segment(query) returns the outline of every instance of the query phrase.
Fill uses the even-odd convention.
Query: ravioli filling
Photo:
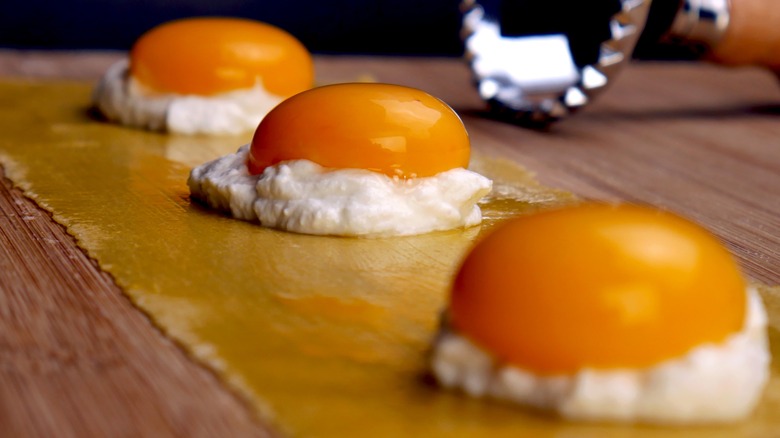
[[[244,145],[235,153],[204,164],[192,170],[188,182],[192,197],[216,209],[226,212],[239,219],[257,222],[264,226],[306,234],[375,237],[411,235],[473,226],[479,224],[482,218],[478,201],[491,191],[492,181],[468,169],[455,168],[430,177],[402,179],[363,169],[329,169],[307,160],[291,160],[266,168],[260,175],[250,175],[247,168],[248,145]]]

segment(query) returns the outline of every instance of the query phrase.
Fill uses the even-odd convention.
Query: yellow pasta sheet
[[[310,437],[362,436],[383,437],[612,437],[699,436],[704,437],[769,436],[780,431],[780,380],[778,366],[773,364],[771,384],[759,409],[749,421],[735,426],[675,429],[568,423],[504,403],[473,399],[438,388],[426,374],[426,354],[445,303],[450,279],[464,253],[479,235],[504,218],[575,200],[572,195],[538,185],[530,175],[515,164],[476,156],[472,166],[495,181],[494,195],[482,205],[486,220],[481,227],[402,238],[368,239],[307,236],[271,230],[229,218],[190,202],[185,180],[192,166],[234,151],[250,137],[194,138],[146,132],[107,124],[89,115],[90,84],[0,82],[0,160],[10,178],[75,236],[80,246],[113,276],[126,293],[160,328],[250,400],[261,416],[286,434]],[[777,351],[780,310],[777,289],[763,288],[771,316],[773,349]]]

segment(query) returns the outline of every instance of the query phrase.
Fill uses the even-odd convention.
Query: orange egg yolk
[[[159,26],[142,35],[134,45],[130,53],[130,64],[131,76],[145,86],[157,92],[168,93],[208,95],[254,87],[260,77],[265,90],[283,98],[312,87],[314,75],[311,55],[299,41],[284,30],[271,25],[246,19],[228,18],[194,18],[174,21]]]
[[[319,87],[299,94],[279,104],[261,121],[252,140],[248,165],[251,174],[259,174],[268,166],[287,160],[306,159],[328,168],[360,168],[403,178],[431,176],[444,171],[468,165],[470,153],[469,138],[462,122],[456,113],[442,101],[418,89],[388,84],[350,83]]]
[[[742,328],[746,310],[745,283],[729,252],[712,236],[700,227],[676,216],[644,207],[585,204],[515,219],[500,226],[475,246],[465,259],[454,283],[449,311],[452,327],[498,358],[516,366],[542,374],[572,374],[584,368],[607,369],[648,367],[665,360],[682,356],[692,348],[707,343],[718,343]]]

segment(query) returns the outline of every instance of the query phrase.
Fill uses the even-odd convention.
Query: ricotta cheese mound
[[[584,369],[573,375],[538,376],[533,373],[499,361],[451,328],[443,327],[435,343],[432,355],[432,370],[438,381],[445,387],[458,388],[475,397],[488,396],[554,411],[565,418],[578,420],[635,422],[665,424],[725,423],[743,419],[753,410],[769,377],[770,356],[766,331],[767,317],[757,290],[749,288],[746,320],[742,331],[730,336],[721,344],[707,344],[696,347],[684,356],[671,359],[648,368],[608,370]]]
[[[127,60],[121,60],[109,67],[93,93],[93,103],[108,120],[129,126],[151,130],[191,135],[199,134],[214,135],[233,135],[254,130],[265,115],[284,98],[266,92],[260,80],[254,87],[209,96],[189,95],[180,95],[173,93],[155,93],[133,79],[129,74],[129,64]]]
[[[228,212],[235,218],[259,222],[264,226],[305,234],[376,237],[411,235],[472,226],[481,223],[481,211],[477,202],[491,190],[492,182],[488,178],[463,168],[452,169],[430,177],[401,179],[362,169],[329,169],[307,160],[292,160],[268,167],[259,175],[250,175],[246,164],[250,145],[244,145],[236,152],[192,169],[188,182],[192,197],[216,209]]]

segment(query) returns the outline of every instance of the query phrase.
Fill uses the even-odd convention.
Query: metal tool
[[[466,0],[462,2],[465,50],[479,94],[500,117],[528,124],[546,124],[565,117],[584,107],[611,84],[624,65],[638,53],[638,44],[650,45],[662,43],[674,48],[684,48],[685,53],[692,58],[702,55],[721,40],[730,23],[730,0],[652,0],[569,0]]]

